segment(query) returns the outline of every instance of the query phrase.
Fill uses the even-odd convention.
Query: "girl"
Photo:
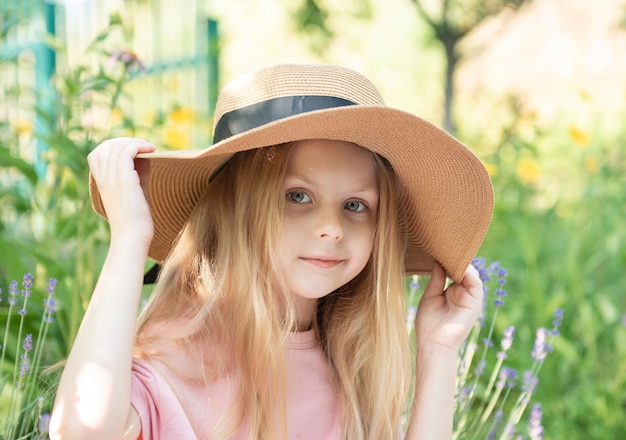
[[[385,106],[375,86],[351,69],[325,65],[280,65],[266,68],[231,83],[221,94],[216,109],[213,146],[205,150],[156,153],[153,145],[138,139],[123,138],[106,141],[89,155],[92,200],[95,210],[109,220],[111,236],[109,252],[62,377],[51,422],[52,439],[392,439],[404,437],[402,418],[410,387],[414,389],[406,439],[443,439],[451,437],[457,353],[481,310],[482,284],[469,262],[480,245],[489,223],[493,204],[491,184],[482,164],[467,148],[441,130],[413,115]],[[432,275],[419,306],[416,322],[416,368],[414,373],[404,321],[404,275],[431,271]],[[164,264],[154,292],[135,325],[146,256]],[[446,271],[455,282],[446,288]]]

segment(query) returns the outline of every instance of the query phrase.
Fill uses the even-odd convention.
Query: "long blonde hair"
[[[236,369],[239,381],[239,398],[236,404],[234,423],[218,424],[210,438],[230,438],[247,415],[250,439],[268,439],[286,435],[285,402],[285,340],[296,324],[293,301],[280,276],[278,261],[284,199],[281,195],[287,160],[294,144],[286,144],[237,153],[214,178],[193,213],[164,266],[154,293],[140,318],[135,344],[137,354],[159,357],[159,347],[166,342],[183,344],[203,366],[204,381]],[[362,272],[351,282],[320,300],[314,326],[340,390],[345,439],[396,438],[409,384],[410,368],[408,341],[404,323],[402,255],[393,170],[379,157],[374,154],[378,169],[379,191],[378,224],[371,258]],[[178,330],[166,339],[159,329],[173,324]]]

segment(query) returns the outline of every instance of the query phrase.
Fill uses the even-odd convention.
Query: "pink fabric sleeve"
[[[131,403],[137,412],[141,422],[141,439],[146,440],[167,440],[196,439],[196,436],[182,407],[168,384],[160,374],[144,360],[133,358],[131,381]]]

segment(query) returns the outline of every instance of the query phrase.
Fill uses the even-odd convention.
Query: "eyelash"
[[[295,200],[293,196],[296,195],[302,195],[306,196],[310,201],[310,197],[306,192],[297,190],[294,190],[292,191],[287,192],[286,196],[288,200],[294,203],[298,204],[307,203],[302,201]]]
[[[309,202],[311,198],[305,191],[294,190],[287,192],[286,196],[288,200],[296,204],[301,204]],[[356,200],[349,200],[344,204],[344,208],[351,212],[361,212],[369,209],[368,205],[362,201]],[[309,199],[305,201],[297,200],[293,197],[296,195],[300,195],[304,196]],[[348,205],[357,203],[359,205],[356,210],[348,209]]]

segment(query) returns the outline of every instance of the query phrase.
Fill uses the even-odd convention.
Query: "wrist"
[[[123,255],[126,254],[135,258],[146,258],[149,250],[152,238],[152,234],[146,234],[145,232],[141,234],[130,231],[111,231],[109,248],[112,252]]]
[[[452,360],[456,361],[458,357],[459,351],[443,345],[436,343],[428,341],[417,341],[417,360],[430,360],[434,359],[447,360]]]

